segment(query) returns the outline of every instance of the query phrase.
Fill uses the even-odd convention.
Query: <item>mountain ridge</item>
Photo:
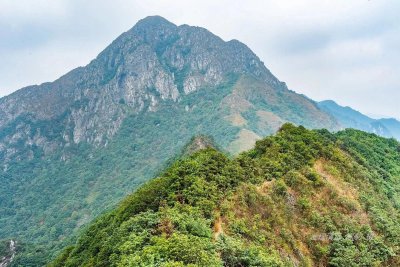
[[[163,172],[126,198],[114,209],[95,220],[82,234],[73,245],[65,249],[49,266],[257,266],[398,266],[400,228],[396,222],[400,217],[399,203],[400,144],[393,139],[387,139],[360,131],[349,129],[333,134],[325,130],[308,130],[285,123],[277,134],[258,141],[254,148],[234,158],[229,158],[213,148],[205,148],[183,159],[179,159]]]
[[[323,110],[329,113],[338,120],[342,127],[347,128],[353,128],[358,129],[377,134],[381,136],[388,137],[392,137],[400,140],[400,121],[393,118],[388,118],[374,119],[365,115],[358,111],[348,106],[341,106],[332,100],[327,100],[318,102],[318,106]]]

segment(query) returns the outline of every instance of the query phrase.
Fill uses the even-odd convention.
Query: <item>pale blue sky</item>
[[[400,0],[321,0],[271,1],[265,0],[235,1],[229,0],[175,1],[171,0],[147,1],[125,0],[0,0],[0,96],[6,95],[24,86],[54,80],[71,69],[85,65],[121,33],[129,29],[140,19],[149,15],[160,15],[177,24],[187,24],[205,27],[226,40],[237,39],[247,44],[279,79],[286,82],[291,89],[317,100],[332,99],[343,105],[349,105],[365,113],[400,118]]]

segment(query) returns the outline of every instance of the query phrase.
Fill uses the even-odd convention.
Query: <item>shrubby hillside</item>
[[[49,266],[399,266],[400,224],[400,144],[393,139],[387,139],[356,130],[347,130],[333,134],[325,130],[310,130],[285,123],[276,134],[258,141],[253,149],[232,158],[208,145],[176,161],[157,177],[148,182],[122,201],[117,208],[101,216],[82,232],[75,244],[65,249]]]

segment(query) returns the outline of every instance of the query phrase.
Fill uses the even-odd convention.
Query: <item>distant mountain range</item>
[[[342,127],[346,128],[350,128],[359,129],[367,132],[374,133],[381,136],[388,137],[392,137],[400,140],[400,122],[393,118],[374,119],[367,116],[355,110],[350,107],[344,107],[339,105],[335,102],[331,100],[327,100],[318,103],[318,106],[324,111],[332,115],[339,123]]]
[[[139,21],[133,28],[121,35],[86,66],[74,69],[55,81],[23,88],[10,95],[0,99],[0,225],[0,239],[15,240],[21,252],[15,258],[22,257],[26,264],[33,266],[44,262],[66,244],[75,233],[99,214],[112,207],[121,199],[170,163],[170,159],[177,155],[193,136],[201,134],[209,136],[227,152],[236,154],[252,147],[261,137],[275,133],[284,123],[289,122],[312,129],[321,128],[337,131],[348,126],[363,129],[365,122],[352,122],[322,103],[318,103],[292,91],[269,71],[261,60],[244,44],[236,40],[225,41],[203,28],[186,25],[176,25],[159,16],[152,16]],[[378,121],[382,127],[365,128],[387,136],[389,131],[393,134],[397,126],[396,121]]]

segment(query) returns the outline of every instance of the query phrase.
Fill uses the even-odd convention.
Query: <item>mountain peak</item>
[[[214,142],[213,138],[208,136],[203,135],[200,135],[193,137],[189,142],[184,148],[182,152],[182,156],[186,156],[191,155],[198,151],[209,148],[216,148],[215,142]]]
[[[0,127],[7,125],[20,116],[29,114],[36,120],[52,120],[68,113],[74,114],[67,127],[65,122],[62,127],[72,129],[68,137],[61,137],[60,147],[64,142],[68,145],[83,142],[102,146],[116,133],[127,115],[125,108],[136,114],[145,111],[156,111],[166,101],[178,102],[187,95],[206,88],[216,88],[233,82],[240,77],[252,77],[244,81],[259,85],[260,99],[269,99],[278,91],[286,91],[286,86],[281,82],[267,69],[262,61],[244,44],[236,40],[226,42],[204,28],[186,25],[178,26],[160,16],[149,16],[137,22],[134,27],[121,35],[104,50],[87,66],[73,70],[54,82],[28,88],[13,96],[0,101]],[[254,88],[250,90],[248,84],[238,86],[247,92],[242,95],[249,98],[255,95]],[[315,109],[311,103],[308,108]],[[271,89],[270,95],[265,93]],[[17,101],[23,105],[15,105]],[[113,117],[119,120],[109,119]]]
[[[175,26],[175,27],[177,26],[163,17],[156,15],[152,16],[148,16],[140,20],[135,24],[134,28],[137,27],[141,27],[158,26],[162,25],[163,26]]]

